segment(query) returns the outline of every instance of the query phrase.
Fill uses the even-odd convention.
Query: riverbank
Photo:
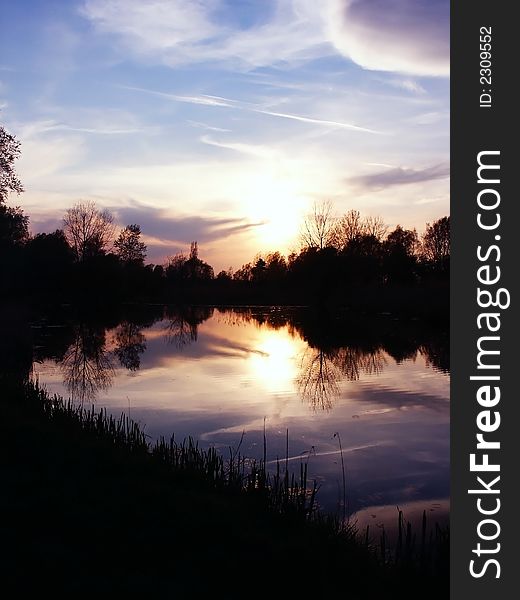
[[[122,595],[167,593],[169,597],[190,598],[204,592],[225,599],[260,593],[277,596],[283,593],[341,593],[350,598],[385,598],[447,597],[446,554],[433,539],[412,546],[412,536],[404,527],[399,559],[381,561],[380,539],[368,544],[362,535],[317,515],[303,471],[294,482],[283,473],[268,482],[261,464],[251,467],[235,453],[229,463],[214,451],[204,452],[189,444],[151,446],[143,430],[125,419],[118,421],[94,412],[77,410],[30,384],[21,385],[5,377],[0,380],[2,390],[0,431],[6,450],[2,458],[5,488],[2,500],[5,581],[21,592],[31,589],[61,591],[71,594],[90,592]]]

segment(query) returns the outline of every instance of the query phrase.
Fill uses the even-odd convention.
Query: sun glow
[[[257,175],[252,182],[250,191],[247,197],[247,209],[249,218],[260,225],[256,229],[256,234],[263,250],[279,250],[285,253],[297,240],[303,214],[308,203],[299,189],[299,185],[295,180],[283,175],[269,174]]]
[[[256,378],[263,383],[270,392],[292,392],[294,388],[294,382],[298,375],[297,361],[298,351],[298,343],[284,330],[276,331],[262,331],[260,339],[254,348],[255,352],[249,358],[251,368]]]

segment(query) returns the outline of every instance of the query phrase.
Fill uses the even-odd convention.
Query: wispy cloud
[[[449,177],[450,171],[448,162],[443,162],[432,166],[421,169],[401,168],[403,167],[393,168],[380,172],[349,178],[348,182],[367,190],[379,190],[394,186],[420,183],[442,179]]]
[[[244,154],[261,158],[273,158],[277,153],[274,149],[261,145],[250,144],[238,142],[224,142],[216,140],[207,135],[200,137],[200,141],[205,144],[212,146],[232,150]]]
[[[229,132],[232,130],[224,128],[215,126],[200,122],[189,120],[185,121],[193,127],[194,127],[205,130],[216,132],[220,132],[222,133]]]
[[[141,227],[143,238],[148,248],[148,259],[157,262],[163,262],[167,256],[189,249],[189,244],[193,241],[198,241],[206,250],[219,243],[227,244],[230,238],[244,234],[257,228],[261,223],[252,222],[242,218],[183,215],[171,214],[167,209],[161,209],[133,200],[129,200],[126,205],[103,206],[115,215],[118,226],[123,227],[132,223],[138,223]],[[61,216],[52,215],[47,211],[31,211],[31,229],[33,233],[50,232],[63,227],[63,222]]]
[[[180,243],[188,244],[194,240],[204,243],[225,239],[229,237],[249,230],[258,226],[260,224],[248,222],[244,219],[227,217],[223,218],[194,216],[173,216],[163,209],[158,209],[135,201],[125,207],[118,206],[111,209],[116,215],[119,222],[123,225],[131,223],[139,223],[143,232],[147,236],[161,241],[163,245],[174,246]]]
[[[240,27],[232,16],[233,7],[222,0],[150,0],[144,4],[139,0],[86,0],[81,11],[100,33],[115,35],[126,51],[135,56],[156,57],[161,63],[174,67],[191,63],[216,62],[247,70],[284,63],[295,64],[339,53],[367,69],[423,75],[447,75],[449,71],[449,0],[374,0],[367,2],[352,0],[273,0],[273,10],[259,11],[257,22]]]
[[[376,134],[380,132],[367,128],[344,122],[341,122],[324,119],[310,117],[287,113],[283,113],[258,109],[254,111],[271,116],[294,120],[302,122],[322,125],[330,127],[341,128],[353,130],[368,133]]]
[[[381,167],[386,168],[393,169],[397,168],[396,165],[388,164],[389,163],[373,162],[367,162],[363,164],[365,164],[368,166]]]
[[[324,37],[319,22],[320,9],[308,0],[274,0],[271,10],[258,11],[259,18],[257,22],[246,27],[231,26],[236,20],[233,16],[234,7],[221,0],[150,0],[144,4],[139,0],[86,0],[81,11],[82,15],[91,21],[99,33],[116,35],[125,52],[129,52],[134,56],[157,57],[163,64],[174,66],[206,62],[217,62],[246,70],[269,65],[306,60],[335,53]]]
[[[85,133],[103,135],[110,135],[133,134],[142,130],[135,128],[128,129],[108,128],[96,128],[82,127],[69,125],[62,123],[57,123],[52,125],[47,128],[47,131],[67,131]]]
[[[421,95],[426,94],[425,88],[417,81],[412,79],[392,78],[393,79],[383,80],[383,82],[396,88],[401,89],[413,94]]]
[[[124,89],[135,91],[169,99],[174,101],[198,105],[224,107],[236,107],[236,101],[216,96],[204,95],[181,95],[153,90],[145,88],[130,86],[120,86]]]
[[[139,0],[86,0],[80,12],[91,21],[100,33],[117,33],[129,46],[133,46],[134,52],[150,54],[160,49],[172,56],[174,48],[180,57],[192,46],[221,33],[221,28],[211,20],[211,16],[218,3],[212,0],[199,0],[188,2],[181,0],[149,0],[144,3]]]
[[[83,133],[101,135],[119,135],[139,133],[145,130],[153,131],[153,127],[144,127],[140,121],[132,114],[120,109],[86,109],[82,108],[65,110],[60,107],[49,107],[48,110],[51,115],[60,114],[61,120],[53,118],[29,121],[20,126],[19,133],[25,139],[29,138],[33,139],[54,132],[62,132]]]
[[[443,120],[449,120],[449,111],[429,111],[431,112],[422,113],[412,116],[408,118],[408,122],[417,125],[431,125],[439,122]]]
[[[22,155],[16,167],[26,189],[22,203],[35,224],[38,218],[58,216],[80,198],[91,199],[103,207],[121,207],[121,221],[135,221],[148,229],[150,245],[175,251],[196,238],[202,243],[208,260],[219,267],[247,262],[259,249],[288,249],[297,226],[314,198],[331,197],[339,214],[354,206],[390,222],[419,228],[448,211],[447,164],[438,166],[448,155],[448,81],[443,77],[448,71],[448,0],[188,0],[75,0],[71,10],[56,14],[50,2],[25,15],[23,31],[4,30],[8,53],[0,59],[1,101],[8,103],[0,118],[22,143]],[[35,72],[29,95],[18,77],[30,64]],[[18,2],[6,3],[6,20],[15,22],[22,12]],[[142,203],[136,208],[130,201],[133,197]]]
[[[261,114],[279,118],[288,119],[311,124],[315,124],[328,127],[353,130],[366,133],[377,134],[381,132],[351,123],[289,113],[269,110],[261,105],[254,104],[247,102],[216,96],[206,95],[181,95],[130,86],[121,86],[125,89],[141,92],[165,98],[173,101],[205,106],[229,108]]]
[[[73,132],[65,135],[54,127],[57,123],[47,120],[29,122],[16,127],[16,131],[23,145],[23,152],[18,164],[18,169],[22,179],[26,184],[26,194],[30,193],[37,180],[59,173],[80,161],[85,156],[85,145],[81,135]]]

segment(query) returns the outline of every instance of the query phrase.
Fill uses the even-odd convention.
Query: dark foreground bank
[[[4,492],[1,496],[3,590],[15,590],[18,596],[27,591],[65,592],[72,597],[89,593],[128,595],[163,593],[170,598],[191,598],[208,592],[213,598],[278,597],[283,593],[338,593],[347,598],[448,598],[447,532],[413,532],[403,525],[401,539],[391,555],[380,536],[356,532],[318,514],[304,467],[293,480],[282,468],[278,477],[267,477],[262,464],[252,465],[232,451],[228,461],[212,450],[204,452],[189,443],[180,444],[162,443],[151,447],[143,430],[133,423],[74,408],[28,383],[22,384],[1,376],[0,432],[4,450],[1,454]]]

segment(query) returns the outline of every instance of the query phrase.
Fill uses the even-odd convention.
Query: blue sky
[[[11,198],[30,214],[33,231],[47,231],[59,226],[64,210],[80,199],[91,199],[113,211],[119,224],[140,223],[149,247],[149,260],[158,262],[198,239],[202,256],[217,268],[238,267],[260,251],[296,249],[300,222],[315,200],[330,199],[339,215],[353,207],[368,215],[381,215],[390,226],[401,225],[423,230],[425,223],[449,213],[449,1],[424,0],[19,0],[1,0],[4,26],[0,43],[0,121],[23,142],[18,170],[27,190],[20,199]]]

